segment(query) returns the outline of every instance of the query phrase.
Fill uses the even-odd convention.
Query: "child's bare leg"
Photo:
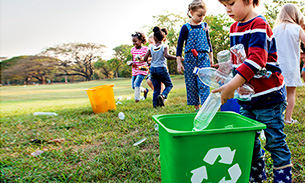
[[[163,92],[165,88],[163,83],[161,83],[161,94]]]
[[[153,90],[154,90],[154,88],[151,80],[149,79],[147,79],[147,83],[149,87]]]
[[[296,87],[287,87],[287,100],[288,104],[286,108],[286,115],[285,120],[287,121],[291,121],[292,119],[292,115],[295,104],[295,97],[296,91]]]

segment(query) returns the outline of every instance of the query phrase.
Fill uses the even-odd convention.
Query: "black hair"
[[[146,38],[145,34],[140,32],[134,32],[136,33],[131,35],[132,37],[136,37],[140,40],[142,44],[146,44],[147,41]]]
[[[162,28],[162,30],[160,27],[156,26],[153,28],[154,36],[158,41],[163,41],[163,40],[166,36],[168,34],[168,30],[166,28]]]

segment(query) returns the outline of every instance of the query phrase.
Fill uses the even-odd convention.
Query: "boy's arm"
[[[249,40],[247,40],[247,47],[245,47],[247,54],[247,58],[242,65],[237,68],[236,72],[240,74],[242,76],[248,81],[250,81],[254,76],[257,72],[266,66],[267,62],[272,62],[276,63],[277,61],[277,57],[275,39],[274,39],[272,31],[269,25],[262,19],[258,18],[259,19],[256,19],[251,28],[251,35]]]
[[[234,96],[234,91],[246,81],[241,75],[237,74],[236,74],[234,78],[231,81],[224,85],[219,88],[212,90],[212,93],[220,92],[221,94],[221,101],[222,105],[228,101],[226,100],[233,98]]]

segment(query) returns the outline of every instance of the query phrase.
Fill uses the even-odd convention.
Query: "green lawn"
[[[68,84],[59,84],[32,86],[20,86],[0,87],[1,94],[0,143],[0,182],[136,182],[161,182],[161,176],[158,132],[154,130],[154,123],[151,115],[162,114],[185,113],[195,113],[193,107],[187,106],[185,88],[183,76],[172,76],[174,87],[164,108],[152,109],[152,92],[149,93],[148,99],[135,104],[133,100],[125,100],[129,96],[133,98],[133,91],[130,87],[130,79],[116,79]],[[305,121],[304,117],[305,111],[305,87],[297,88],[297,94],[294,118],[299,120],[300,124],[286,126],[287,142],[293,154],[293,170],[295,183],[305,180],[305,131]],[[122,104],[117,106],[117,110],[113,110],[106,113],[93,114],[85,89],[105,84],[115,84],[114,88],[115,98],[123,96]],[[267,153],[267,171],[270,182],[272,174],[272,165],[270,154]],[[33,113],[42,111],[49,112],[56,112],[59,116],[34,116]],[[132,145],[143,138],[148,139],[137,147]],[[30,154],[38,150],[45,151],[40,155],[34,157]],[[124,121],[118,118],[118,112],[122,112],[126,115]],[[65,139],[63,143],[51,142],[52,139]],[[144,87],[148,87],[144,81]]]

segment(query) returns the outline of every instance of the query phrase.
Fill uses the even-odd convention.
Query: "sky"
[[[153,26],[155,22],[153,20],[153,15],[165,15],[167,11],[171,13],[177,13],[182,12],[186,17],[187,8],[191,0],[101,0],[0,0],[0,57],[5,57],[9,58],[22,55],[34,55],[39,53],[47,48],[67,43],[96,43],[105,45],[107,47],[101,58],[107,60],[111,58],[113,53],[112,49],[123,44],[132,44],[131,35],[134,31],[147,32],[143,27],[145,25]],[[224,7],[216,0],[206,0],[209,14],[225,13]]]

